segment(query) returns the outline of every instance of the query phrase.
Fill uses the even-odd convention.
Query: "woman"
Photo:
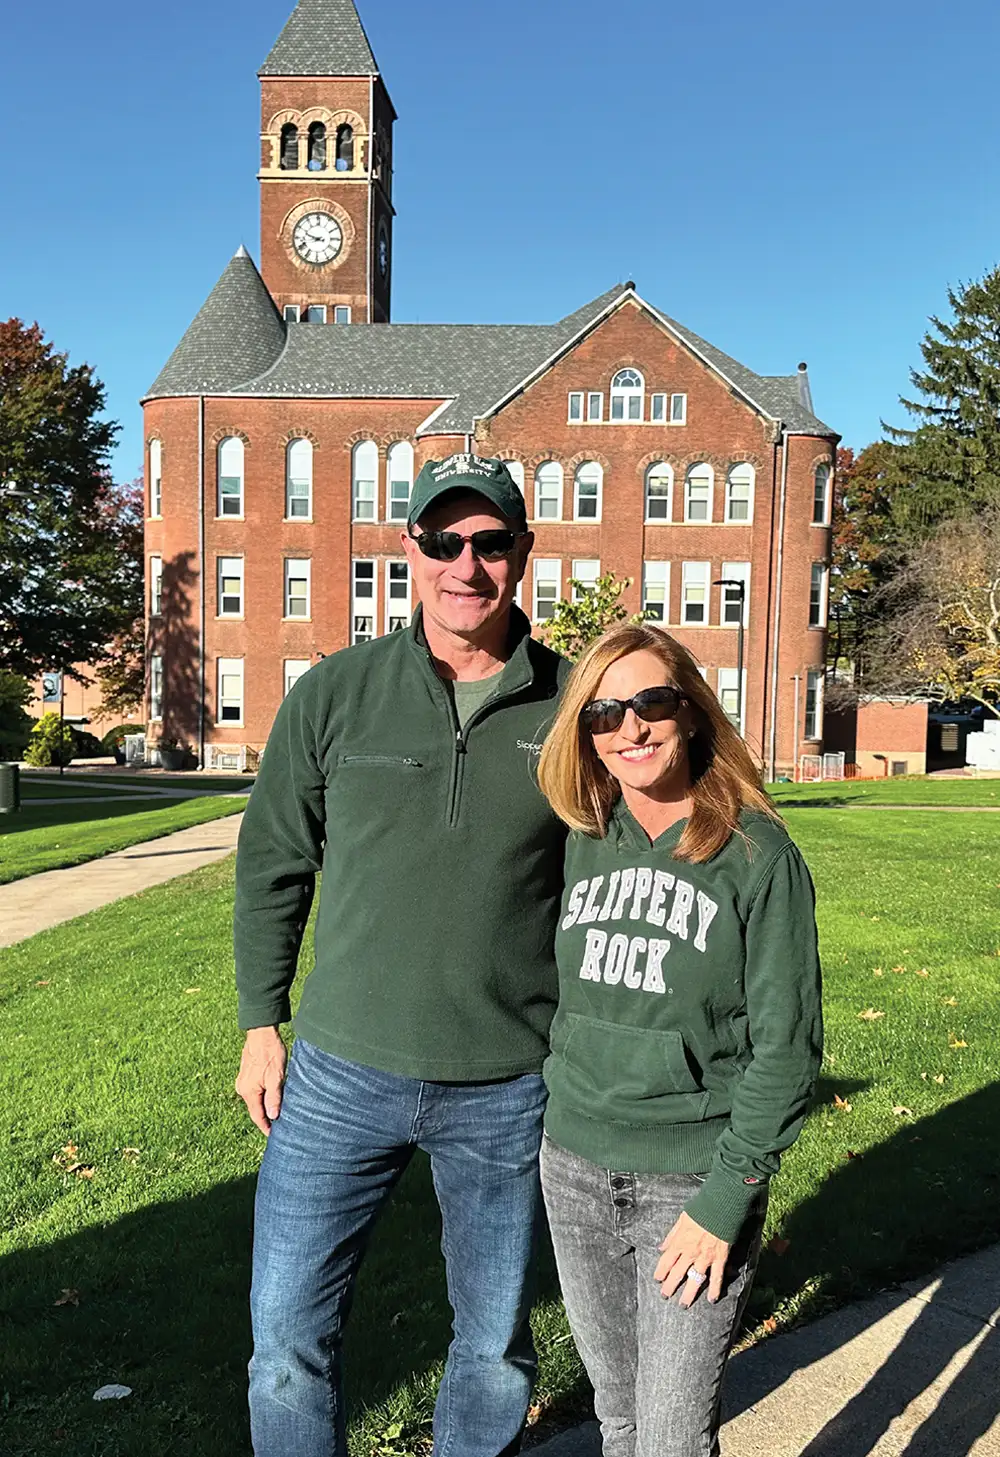
[[[756,1268],[770,1179],[803,1124],[821,1056],[820,990],[812,887],[806,867],[761,786],[759,771],[684,647],[657,628],[619,625],[590,647],[573,671],[539,764],[540,787],[569,827],[565,896],[556,940],[561,994],[545,1071],[549,1098],[541,1166],[545,1199],[570,1326],[594,1387],[606,1457],[711,1457],[718,1453],[719,1399],[725,1363]]]

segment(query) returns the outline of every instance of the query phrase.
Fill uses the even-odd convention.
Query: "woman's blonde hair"
[[[580,725],[580,710],[595,697],[605,672],[615,662],[639,650],[651,651],[662,662],[669,682],[676,686],[689,704],[694,732],[688,744],[693,808],[673,857],[692,862],[706,862],[725,846],[733,834],[741,834],[739,818],[742,808],[752,809],[780,821],[780,817],[762,787],[760,771],[687,649],[660,628],[644,625],[618,625],[594,642],[575,665],[539,760],[539,783],[555,813],[572,829],[603,838],[619,787],[594,750],[591,733]]]

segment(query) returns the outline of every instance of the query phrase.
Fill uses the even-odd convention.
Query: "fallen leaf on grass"
[[[892,1110],[895,1116],[913,1116],[913,1110],[902,1105],[895,1105]]]
[[[139,1158],[140,1152],[139,1148],[125,1147],[120,1150],[121,1156],[125,1161],[134,1162]]]
[[[945,1076],[943,1073],[934,1076],[933,1079],[934,1083],[939,1085],[943,1085],[945,1081]]]
[[[883,977],[883,970],[880,968],[875,968],[873,971],[873,976],[879,978]]]
[[[45,987],[51,984],[50,980],[38,980],[33,984],[37,987]]]
[[[191,995],[196,994],[201,992],[201,987],[192,987],[185,990],[185,995]]]
[[[93,1179],[95,1173],[95,1169],[93,1165],[79,1163],[71,1166],[65,1171],[69,1174],[73,1174],[80,1178],[88,1179]]]
[[[955,1049],[964,1048],[968,1046],[966,1041],[950,1036],[948,1045],[950,1049]]]
[[[116,1383],[101,1386],[93,1395],[93,1400],[97,1401],[114,1399],[119,1400],[132,1395],[132,1388]]]
[[[898,975],[905,974],[906,970],[905,966],[899,965],[892,968],[893,972]]]
[[[959,1004],[957,998],[954,997],[942,998],[942,1005],[951,1007],[955,1007]]]
[[[846,1160],[854,1160],[860,1158],[862,1155],[858,1152],[849,1148],[845,1154]]]
[[[852,1111],[852,1104],[847,1100],[841,1098],[839,1094],[834,1094],[833,1106],[839,1110],[847,1112]]]
[[[879,1019],[885,1016],[884,1011],[878,1010],[870,1007],[857,1014],[858,1018],[863,1020],[872,1021]]]
[[[769,1334],[774,1333],[778,1328],[778,1322],[774,1317],[770,1317],[762,1323],[762,1328]]]
[[[768,1245],[768,1249],[778,1256],[783,1256],[787,1251],[790,1246],[790,1241],[781,1237],[775,1236],[770,1241]]]
[[[63,1288],[60,1296],[54,1303],[54,1307],[58,1307],[71,1306],[78,1307],[80,1303],[80,1294],[79,1290],[68,1288]]]
[[[924,978],[929,977],[930,974],[928,969],[924,968],[920,968],[915,970],[914,974]]]

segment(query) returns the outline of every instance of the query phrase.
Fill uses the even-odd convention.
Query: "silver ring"
[[[699,1272],[692,1263],[687,1272],[686,1278],[692,1281],[699,1287],[707,1281],[707,1275]]]

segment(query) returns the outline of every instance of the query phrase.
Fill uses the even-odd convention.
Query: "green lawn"
[[[154,800],[95,803],[84,800],[43,806],[28,800],[18,814],[0,816],[0,885],[43,871],[70,866],[201,823],[242,811],[246,806],[245,798],[211,796],[174,802]]]
[[[22,801],[35,800],[45,798],[58,798],[62,799],[103,797],[137,792],[133,786],[100,781],[93,778],[86,779],[67,776],[62,779],[29,775],[22,773],[20,777],[20,792]]]
[[[824,805],[831,807],[887,804],[930,807],[937,806],[955,806],[1000,807],[1000,779],[942,779],[919,776],[901,776],[882,780],[829,781],[815,784],[776,783],[767,786],[770,794],[781,807],[799,803],[813,807]]]
[[[252,787],[254,776],[223,775],[200,773],[145,773],[125,770],[117,771],[106,769],[87,771],[74,766],[61,778],[64,785],[82,786],[97,792],[139,788],[150,790],[187,789],[198,789],[208,792],[237,791]],[[59,783],[58,771],[47,770],[43,771],[22,771],[21,778],[22,790],[26,780],[49,783]]]
[[[238,1051],[230,949],[231,860],[0,952],[0,1023],[7,1093],[0,1104],[0,1346],[5,1350],[0,1408],[0,1449],[14,1457],[246,1456],[245,1363],[250,1349],[246,1305],[253,1175],[263,1146],[232,1090]],[[786,1253],[766,1252],[750,1317],[755,1326],[774,1314],[780,1326],[1000,1237],[996,1020],[1000,974],[1000,835],[993,815],[842,814],[821,809],[789,811],[789,824],[811,863],[817,883],[826,981],[827,1055],[817,1106],[773,1190],[769,1232],[789,1241]],[[439,1231],[426,1166],[417,1160],[389,1210],[364,1269],[347,1342],[354,1455],[426,1453],[434,1381],[447,1345],[449,1319],[437,1246]],[[583,1411],[587,1395],[546,1264],[536,1324],[543,1358],[538,1400],[556,1420]],[[135,1388],[127,1402],[94,1404],[91,1392],[113,1380]]]

